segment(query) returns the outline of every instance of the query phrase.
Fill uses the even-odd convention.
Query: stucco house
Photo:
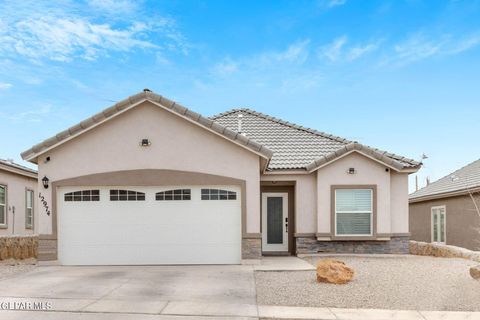
[[[409,238],[408,209],[408,175],[419,170],[418,162],[311,129],[306,128],[247,109],[237,109],[208,118],[185,108],[179,104],[145,89],[22,153],[22,158],[38,165],[40,190],[43,199],[39,206],[38,228],[41,235],[41,259],[57,259],[63,265],[171,264],[239,264],[242,258],[258,258],[263,255],[337,252],[406,253]]]
[[[479,159],[411,194],[409,198],[410,229],[412,239],[425,242],[438,242],[466,248],[472,250],[480,251],[480,218],[478,210],[480,210],[480,159]]]
[[[36,233],[36,219],[37,213],[35,204],[37,192],[37,172],[31,169],[15,163],[11,160],[6,160],[0,159],[0,236],[23,235]]]

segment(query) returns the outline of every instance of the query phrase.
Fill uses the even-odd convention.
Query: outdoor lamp
[[[49,184],[49,180],[45,175],[42,179],[42,182],[45,189],[48,189]]]

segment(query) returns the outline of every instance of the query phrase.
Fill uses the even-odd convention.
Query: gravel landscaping
[[[331,258],[343,261],[355,270],[353,281],[344,285],[317,283],[315,271],[265,272],[255,272],[258,304],[319,307],[398,309],[453,311],[480,311],[480,282],[470,277],[468,267],[479,264],[470,260],[455,258],[440,258],[408,255],[402,256],[397,255],[393,256],[336,256]],[[325,257],[304,258],[310,263],[315,265],[317,260]]]
[[[37,262],[33,259],[25,259],[25,260],[21,262],[9,261],[1,261],[0,264],[0,280],[12,277],[21,273],[23,273],[28,272],[32,270],[36,267],[35,263]]]

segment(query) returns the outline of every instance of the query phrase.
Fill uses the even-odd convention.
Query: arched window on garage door
[[[177,189],[173,190],[169,190],[155,193],[155,198],[157,201],[170,200],[191,200],[191,189]]]
[[[100,197],[99,190],[79,190],[81,191],[77,191],[66,193],[65,193],[64,197],[64,201],[99,201]]]
[[[129,190],[125,190],[114,189],[110,190],[110,201],[144,201],[145,199],[145,194],[146,193]]]
[[[236,192],[232,191],[216,189],[201,189],[201,200],[236,200]]]

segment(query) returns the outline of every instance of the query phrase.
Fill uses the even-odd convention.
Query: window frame
[[[171,189],[155,192],[155,201],[188,201],[192,200],[192,192],[191,188],[184,188],[180,189]],[[180,199],[175,199],[176,197],[180,197]]]
[[[33,230],[34,220],[34,209],[35,205],[34,203],[35,195],[34,190],[26,188],[25,191],[25,229],[29,229]],[[30,209],[31,209],[31,224],[28,224],[28,218],[27,220],[28,213],[28,209]],[[30,192],[32,197],[31,202],[31,207],[29,208],[28,205],[28,195]]]
[[[446,244],[447,242],[447,237],[446,239],[447,231],[447,216],[446,205],[442,205],[438,206],[432,206],[431,209],[430,221],[431,239],[431,243],[433,243]],[[440,216],[440,210],[443,209],[444,219],[444,241],[438,241],[434,241],[434,212],[436,209],[439,215],[438,220],[439,225],[438,226],[439,229],[437,230],[438,232],[437,236],[441,236],[440,232],[441,228],[440,221],[441,221]]]
[[[1,224],[0,225],[0,229],[7,229],[8,227],[8,185],[6,184],[0,183],[0,187],[2,187],[5,191],[5,203],[0,205],[4,206],[4,213],[5,217],[4,219],[5,223]]]
[[[108,196],[109,202],[131,202],[146,201],[146,193],[144,192],[128,189],[121,189],[116,188],[112,189],[109,189]]]
[[[201,188],[200,193],[200,200],[203,201],[234,201],[238,200],[237,191],[228,190],[224,189],[212,188]],[[226,198],[222,199],[221,196],[226,196]],[[208,191],[208,195],[206,192],[203,191]]]
[[[66,202],[74,202],[78,203],[85,202],[98,202],[101,200],[100,197],[100,189],[80,189],[82,190],[77,190],[69,192],[63,194],[63,201]],[[67,200],[67,197],[70,197],[70,200]],[[88,192],[88,194],[84,194],[84,192]]]
[[[330,204],[331,208],[331,218],[330,216],[331,224],[331,240],[375,240],[377,237],[377,185],[331,185],[331,200]],[[370,221],[371,223],[370,234],[337,234],[336,194],[336,190],[353,190],[362,190],[367,189],[371,190],[372,210],[370,214]]]

